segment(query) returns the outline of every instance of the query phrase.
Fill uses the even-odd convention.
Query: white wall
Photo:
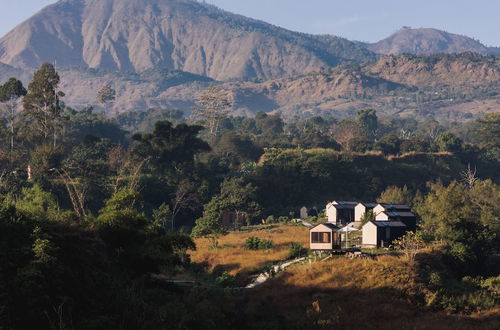
[[[328,219],[328,222],[330,222],[334,224],[337,224],[337,209],[332,205],[334,204],[329,203],[326,207],[326,215]]]
[[[369,222],[363,226],[362,231],[362,245],[375,246],[377,245],[378,238],[377,235],[377,226],[370,222]]]

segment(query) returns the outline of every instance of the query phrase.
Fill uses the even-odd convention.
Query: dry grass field
[[[292,242],[299,243],[308,248],[309,240],[309,233],[308,229],[302,226],[286,225],[271,225],[269,226],[258,226],[252,227],[247,231],[231,232],[227,235],[220,238],[219,243],[220,248],[214,249],[210,249],[210,242],[206,239],[195,239],[197,250],[190,252],[192,261],[206,266],[208,271],[213,272],[219,272],[226,271],[235,276],[239,282],[243,282],[247,280],[250,275],[258,272],[271,263],[281,261],[286,259],[289,251],[289,247]],[[252,236],[273,241],[273,248],[268,250],[263,250],[251,251],[244,248],[245,239]]]
[[[417,282],[418,277],[415,267],[403,258],[392,256],[381,256],[375,259],[363,259],[353,260],[341,257],[322,262],[294,266],[249,293],[255,303],[254,308],[258,310],[260,301],[265,300],[272,301],[272,308],[277,315],[282,315],[307,328],[313,325],[320,328],[365,329],[500,329],[500,309],[495,309],[468,316],[449,315],[434,312],[423,306],[423,296],[426,292],[424,287]]]

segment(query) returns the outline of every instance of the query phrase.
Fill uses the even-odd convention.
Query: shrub
[[[274,216],[271,215],[267,217],[266,220],[266,224],[271,224],[276,223],[276,221],[274,217]]]
[[[272,240],[267,240],[252,236],[252,237],[247,238],[245,242],[245,249],[252,250],[265,250],[273,248],[273,244]]]
[[[225,288],[229,287],[233,287],[235,284],[235,280],[234,276],[233,276],[227,272],[223,272],[220,276],[218,276],[215,280],[217,284],[218,285]]]
[[[285,223],[289,222],[290,219],[288,217],[284,216],[280,216],[278,219],[278,222],[281,223]]]
[[[306,256],[308,252],[308,250],[298,243],[292,242],[289,249],[288,259],[294,259]]]

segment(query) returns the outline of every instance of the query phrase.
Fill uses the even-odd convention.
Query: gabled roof
[[[311,228],[312,229],[317,227],[321,225],[323,225],[334,231],[339,231],[340,229],[340,228],[333,224],[328,222],[324,222],[326,223],[321,223]]]
[[[415,214],[411,212],[407,211],[400,212],[394,211],[385,211],[381,213],[387,214],[390,217],[397,217],[401,218],[410,217],[415,217]]]
[[[367,208],[373,208],[377,205],[379,204],[375,202],[361,202],[357,204],[357,205],[361,204]]]
[[[351,209],[355,207],[358,203],[359,202],[351,201],[334,201],[329,203],[328,203],[327,207],[332,206],[336,208],[337,209]]]
[[[406,225],[400,221],[371,221],[368,223],[371,223],[377,226],[378,227],[406,227]]]
[[[407,205],[401,204],[397,204],[381,203],[377,203],[380,205],[384,207],[384,209],[389,210],[401,210],[399,211],[406,210],[411,210],[411,207]]]

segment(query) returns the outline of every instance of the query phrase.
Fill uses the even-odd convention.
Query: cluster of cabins
[[[327,204],[325,212],[329,222],[320,224],[310,229],[310,248],[313,250],[334,250],[341,249],[341,235],[343,231],[347,233],[351,230],[359,229],[362,230],[362,247],[384,247],[390,245],[392,241],[402,236],[407,232],[416,230],[416,217],[409,206],[405,205],[378,203],[364,203],[349,201],[334,201]],[[305,216],[308,210],[305,207],[301,209],[301,216]],[[365,219],[363,226],[363,219]]]

